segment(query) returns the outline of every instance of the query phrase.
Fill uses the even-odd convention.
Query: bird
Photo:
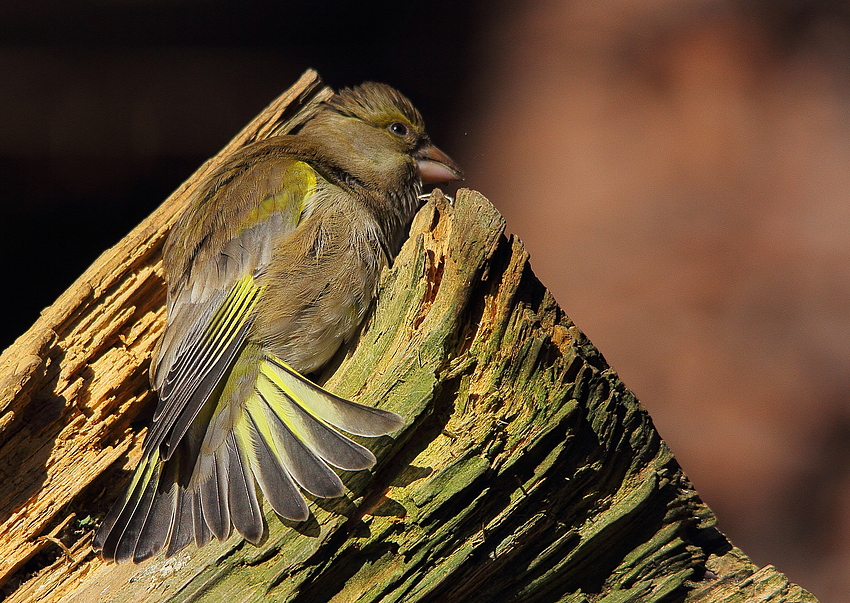
[[[163,268],[167,290],[165,331],[153,355],[150,376],[158,401],[142,446],[142,457],[124,492],[114,503],[97,530],[91,546],[108,562],[141,561],[164,551],[169,557],[189,546],[230,538],[234,530],[251,543],[260,543],[267,528],[260,505],[263,497],[280,518],[304,522],[310,513],[303,491],[317,497],[338,497],[345,488],[334,468],[352,471],[373,467],[375,454],[345,434],[373,437],[394,433],[405,425],[402,416],[347,400],[320,387],[307,377],[326,366],[342,345],[354,338],[376,296],[380,271],[393,262],[421,200],[422,185],[463,179],[461,168],[430,141],[420,112],[397,90],[385,84],[368,82],[336,92],[297,132],[253,142],[235,153],[200,184],[169,234],[163,250]]]

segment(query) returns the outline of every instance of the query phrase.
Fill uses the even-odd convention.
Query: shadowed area
[[[850,296],[850,19],[845,5],[827,0],[775,2],[553,1],[402,4],[389,11],[380,4],[318,2],[305,6],[259,3],[142,0],[115,4],[78,2],[8,3],[0,8],[0,217],[0,252],[8,261],[0,347],[8,345],[106,248],[115,243],[309,65],[336,88],[369,79],[389,82],[410,96],[428,120],[430,134],[466,169],[468,185],[487,194],[528,247],[536,274],[637,394],[701,495],[719,516],[721,528],[759,564],[772,563],[826,602],[850,598],[850,486],[842,441],[848,423]]]

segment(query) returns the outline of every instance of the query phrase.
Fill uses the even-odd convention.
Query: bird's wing
[[[152,373],[152,382],[160,397],[144,449],[146,455],[164,443],[163,459],[167,460],[192,421],[221,381],[243,342],[251,323],[253,311],[262,291],[254,279],[269,262],[274,245],[298,225],[316,188],[317,176],[312,167],[303,161],[270,154],[269,145],[255,144],[226,165],[201,191],[175,226],[165,253],[165,267],[168,278],[168,323]]]
[[[251,542],[258,543],[266,529],[260,507],[257,484],[277,515],[299,522],[310,516],[306,501],[299,487],[318,497],[341,496],[344,484],[330,466],[352,471],[371,467],[376,459],[370,450],[339,433],[336,428],[361,436],[379,436],[403,427],[403,420],[395,413],[360,405],[341,398],[308,381],[281,360],[265,353],[255,344],[247,343],[230,374],[243,372],[248,367],[258,367],[256,382],[242,404],[229,404],[221,398],[214,408],[207,407],[201,419],[191,424],[185,436],[177,442],[169,462],[163,460],[157,447],[141,460],[124,497],[116,502],[100,526],[92,546],[108,559],[142,561],[166,547],[169,556],[185,548],[192,541],[203,547],[213,536],[223,541],[234,529]]]
[[[168,325],[160,343],[152,371],[152,383],[160,398],[143,447],[143,457],[124,496],[115,502],[100,527],[92,545],[107,558],[121,560],[156,553],[168,539],[170,549],[187,539],[183,532],[171,534],[170,525],[182,522],[188,514],[190,527],[193,510],[187,476],[192,474],[200,437],[183,437],[211,395],[216,391],[245,340],[254,309],[263,291],[254,278],[268,264],[273,246],[298,225],[315,190],[317,178],[313,167],[295,157],[281,156],[279,146],[256,142],[222,167],[195,196],[174,227],[165,250],[164,264],[168,282]],[[239,489],[238,472],[242,460],[232,436],[219,455],[228,466],[218,468],[230,474],[232,488]],[[244,475],[245,496],[232,495],[233,504],[243,503],[259,514],[252,475]],[[243,509],[239,509],[241,517],[252,515]]]
[[[309,517],[306,502],[295,484],[317,497],[333,497],[342,495],[344,491],[342,482],[331,466],[350,471],[365,469],[373,466],[376,460],[371,451],[340,433],[337,429],[360,436],[375,437],[396,431],[404,425],[403,419],[395,413],[362,405],[340,398],[307,380],[281,360],[265,352],[259,364],[259,373],[254,390],[246,399],[231,432],[236,434],[236,443],[255,475],[262,491],[275,511],[282,517],[300,521]],[[216,492],[216,483],[208,478],[201,487],[201,492]],[[214,418],[206,437],[215,438]],[[221,500],[220,495],[211,499]]]
[[[309,164],[295,159],[264,162],[263,149],[231,163],[213,179],[177,223],[164,263],[169,279],[169,323],[159,351],[152,382],[161,397],[143,447],[143,456],[125,495],[114,503],[95,536],[93,548],[114,561],[146,559],[166,546],[169,556],[194,541],[200,547],[213,537],[225,539],[233,528],[254,543],[265,533],[256,484],[279,515],[301,521],[309,515],[306,502],[298,487],[320,497],[341,495],[344,485],[330,466],[353,471],[374,465],[375,457],[369,450],[335,430],[372,437],[400,429],[404,422],[397,414],[349,402],[316,386],[258,344],[246,339],[256,307],[265,290],[258,277],[270,259],[273,248],[306,217],[319,177]],[[229,188],[237,177],[239,194]]]

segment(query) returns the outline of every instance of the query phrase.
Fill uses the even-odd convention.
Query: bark
[[[563,602],[678,601],[699,602],[816,601],[770,566],[758,569],[717,530],[712,512],[699,498],[638,401],[533,274],[521,242],[505,235],[503,219],[481,194],[462,189],[452,204],[436,192],[415,218],[409,238],[392,268],[383,273],[378,301],[357,342],[326,373],[329,390],[401,413],[408,427],[393,437],[368,442],[380,461],[374,470],[343,475],[349,491],[344,498],[311,501],[312,517],[304,523],[281,522],[266,506],[269,536],[256,548],[237,537],[137,565],[105,564],[90,551],[92,529],[123,486],[137,460],[153,398],[146,379],[150,356],[164,323],[164,291],[160,263],[161,244],[192,189],[224,157],[243,144],[296,127],[331,92],[309,71],[117,246],[106,252],[0,359],[0,576],[8,601],[326,601]]]

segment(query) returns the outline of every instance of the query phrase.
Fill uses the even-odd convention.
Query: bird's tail
[[[201,547],[213,538],[226,539],[234,529],[252,543],[261,541],[265,528],[256,485],[279,516],[300,522],[310,515],[301,489],[317,497],[342,496],[344,485],[332,467],[347,470],[369,469],[376,461],[371,451],[340,433],[373,437],[391,433],[404,425],[397,414],[347,401],[310,382],[277,357],[261,353],[258,365],[254,356],[251,392],[238,403],[228,394],[227,386],[209,401],[167,461],[157,448],[143,458],[135,472],[125,495],[116,501],[97,532],[92,547],[107,559],[140,561],[165,549],[170,556],[194,541]],[[240,374],[239,361],[253,354],[241,355],[230,375]]]

